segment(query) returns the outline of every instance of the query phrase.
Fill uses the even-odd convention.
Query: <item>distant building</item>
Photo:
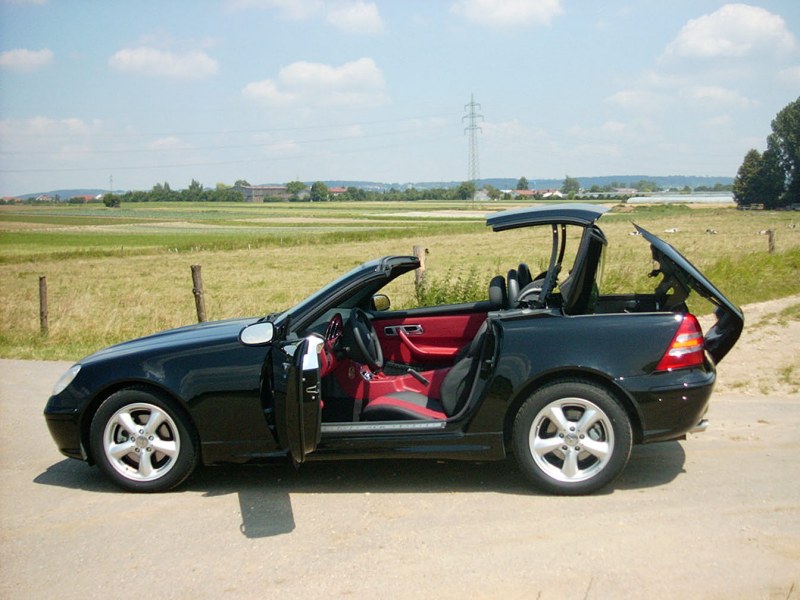
[[[339,196],[347,192],[347,188],[343,187],[329,187],[328,190],[330,196],[333,197]]]
[[[539,198],[543,199],[562,198],[563,196],[559,190],[551,189],[546,189],[542,190],[511,190],[510,193],[513,197],[521,199],[534,199]]]
[[[248,186],[238,185],[232,188],[242,193],[245,202],[260,203],[273,200],[288,200],[290,196],[285,185],[261,186]]]

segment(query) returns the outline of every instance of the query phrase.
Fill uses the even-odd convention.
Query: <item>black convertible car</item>
[[[503,459],[511,452],[523,473],[537,488],[556,494],[585,494],[614,481],[628,462],[632,444],[677,439],[706,427],[704,417],[715,380],[715,366],[735,344],[743,327],[743,313],[673,247],[637,225],[641,238],[650,244],[655,265],[653,293],[605,295],[599,291],[598,273],[607,239],[595,222],[607,209],[594,205],[566,204],[503,211],[487,217],[487,225],[498,231],[543,225],[553,234],[549,268],[536,275],[523,263],[487,282],[486,301],[393,311],[383,287],[420,266],[416,256],[389,256],[364,263],[288,310],[263,317],[193,325],[126,342],[97,352],[71,367],[57,383],[44,411],[49,430],[62,454],[94,463],[114,482],[130,491],[164,491],[182,483],[200,462],[208,464],[287,458],[298,464],[311,459],[396,457],[477,460]],[[705,334],[685,303],[692,291],[715,305],[717,321]],[[580,236],[571,270],[562,269],[568,232]]]

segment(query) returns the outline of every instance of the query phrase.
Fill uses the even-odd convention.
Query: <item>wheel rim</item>
[[[589,480],[605,468],[611,459],[614,448],[614,435],[610,418],[595,404],[582,398],[563,398],[547,404],[535,417],[529,434],[529,446],[534,461],[539,468],[550,477],[561,482],[574,483]]]
[[[133,481],[143,482],[156,480],[167,474],[175,466],[180,450],[180,439],[176,423],[165,410],[153,404],[145,403],[137,403],[127,405],[115,412],[105,425],[103,437],[103,450],[110,465],[123,476]]]

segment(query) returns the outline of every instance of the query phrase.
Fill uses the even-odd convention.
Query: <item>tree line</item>
[[[781,208],[800,203],[800,97],[782,109],[771,123],[772,132],[767,138],[767,149],[762,153],[755,149],[750,149],[745,156],[733,184],[734,199],[740,207],[759,205],[768,209]]]
[[[350,186],[342,192],[331,193],[330,189],[324,182],[318,181],[310,185],[300,181],[291,181],[286,184],[286,193],[280,196],[264,198],[264,202],[292,201],[297,202],[358,201],[472,201],[480,190],[492,201],[513,199],[515,191],[529,190],[529,181],[523,176],[518,181],[514,191],[500,190],[489,184],[478,190],[474,182],[466,181],[454,187],[443,187],[419,189],[411,187],[401,189],[371,190]],[[194,178],[188,188],[174,191],[167,182],[155,184],[150,191],[132,191],[121,194],[107,194],[102,198],[106,206],[114,207],[126,202],[240,202],[245,200],[239,186],[251,186],[246,180],[237,180],[233,187],[219,183],[214,189],[206,188]],[[659,192],[663,190],[654,181],[640,180],[636,182],[615,182],[602,186],[593,185],[590,189],[583,189],[578,179],[566,175],[561,187],[557,190],[567,199],[578,199],[600,194],[620,199],[631,197],[631,192],[619,192],[620,188],[635,193]],[[730,191],[731,186],[717,184],[712,188],[696,188],[694,191]],[[539,189],[532,199],[541,199],[545,197],[545,191]],[[687,186],[681,191],[688,194],[694,190]]]

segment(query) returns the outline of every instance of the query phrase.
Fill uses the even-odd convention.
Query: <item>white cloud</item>
[[[782,83],[800,88],[800,65],[796,66],[791,66],[780,70],[778,74],[778,80]]]
[[[243,88],[242,93],[245,97],[261,101],[271,106],[287,106],[297,101],[298,97],[293,93],[279,89],[278,85],[272,80],[263,80],[249,83]]]
[[[58,162],[72,162],[87,157],[93,148],[96,136],[104,131],[103,123],[97,120],[91,121],[73,117],[58,119],[40,115],[24,119],[7,119],[0,122],[0,134],[19,156],[9,159],[9,164],[20,169],[25,169],[41,160]]]
[[[14,49],[0,53],[0,67],[20,71],[31,71],[48,65],[53,62],[53,52],[49,49],[45,48],[40,50]]]
[[[728,129],[732,126],[733,121],[730,115],[725,114],[721,115],[718,115],[702,121],[702,125],[707,128],[712,129]]]
[[[782,18],[762,8],[741,4],[727,4],[714,12],[689,21],[680,31],[677,36],[666,48],[664,57],[693,58],[743,57],[761,52],[778,53],[793,51],[797,46],[797,42]]]
[[[536,25],[548,25],[553,18],[563,13],[560,0],[457,0],[451,7],[451,12],[458,14],[470,21],[480,25],[487,25],[493,27],[520,27]]]
[[[685,97],[690,100],[702,105],[717,107],[723,106],[728,107],[732,107],[745,108],[754,104],[754,102],[735,91],[720,86],[706,85],[702,85],[689,88],[685,91]]]
[[[118,51],[109,60],[109,65],[119,71],[179,79],[190,79],[199,80],[215,75],[218,71],[218,63],[204,52],[195,50],[178,53],[145,46],[141,46],[133,48],[126,48]]]
[[[345,33],[354,34],[373,34],[382,32],[385,27],[376,3],[363,0],[229,0],[226,5],[233,10],[249,10],[256,9],[277,11],[286,20],[309,20],[323,18],[335,28]]]
[[[601,125],[600,129],[605,133],[610,134],[620,134],[625,132],[627,128],[625,124],[621,122],[617,121],[607,121]]]
[[[609,97],[607,101],[623,108],[630,109],[644,109],[649,110],[663,105],[667,100],[664,96],[644,89],[626,89],[618,92]]]
[[[364,33],[368,34],[379,33],[383,30],[384,25],[377,8],[376,4],[358,0],[354,2],[342,2],[334,4],[328,9],[327,18],[328,22],[341,31],[348,33]]]
[[[325,6],[324,0],[230,0],[226,3],[229,8],[236,10],[265,9],[271,9],[278,10],[284,18],[292,20],[304,20],[317,17],[324,14]]]
[[[281,69],[277,78],[248,83],[241,92],[245,97],[263,102],[269,105],[278,106],[291,105],[298,108],[307,107],[329,106],[364,107],[384,105],[388,100],[385,91],[385,84],[382,72],[371,58],[362,58],[339,67],[302,61],[293,63]]]
[[[24,119],[9,119],[2,121],[1,133],[8,136],[34,136],[30,139],[34,141],[40,136],[54,136],[84,134],[89,134],[100,129],[103,125],[98,121],[88,122],[82,119],[72,117],[60,119],[55,119],[44,116],[35,116]]]
[[[183,140],[175,136],[168,136],[154,141],[147,145],[149,150],[163,150],[186,149],[191,148],[191,145]]]

